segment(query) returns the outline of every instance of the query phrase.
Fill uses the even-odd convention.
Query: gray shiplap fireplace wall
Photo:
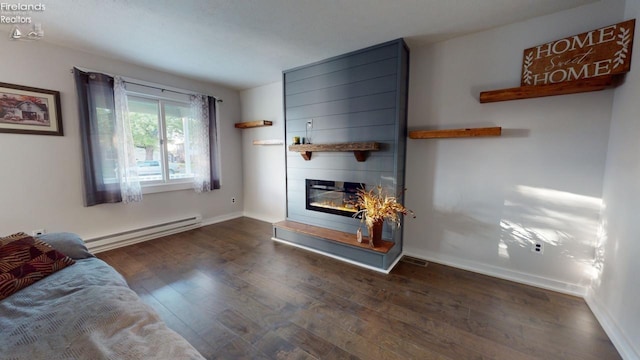
[[[312,179],[364,183],[368,189],[381,185],[392,193],[400,194],[404,188],[404,174],[406,139],[406,124],[409,50],[402,38],[283,72],[286,141],[291,144],[294,136],[309,138],[314,144],[374,141],[380,143],[380,151],[370,151],[365,162],[357,162],[352,152],[313,152],[311,160],[306,161],[296,152],[287,151],[287,220],[355,234],[361,224],[359,220],[348,217],[313,211],[305,209],[305,179]],[[306,240],[291,233],[285,240],[309,247],[357,262],[384,269],[388,268],[402,251],[402,231],[385,224],[383,238],[396,243],[391,251],[378,260],[367,260],[367,249],[346,249],[345,245]],[[307,129],[307,122],[312,120],[312,129]]]

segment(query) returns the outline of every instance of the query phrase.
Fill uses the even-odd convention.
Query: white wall
[[[1,82],[61,91],[64,137],[0,133],[0,227],[0,235],[43,228],[49,231],[72,231],[89,238],[150,225],[188,215],[201,214],[205,222],[240,215],[243,204],[231,204],[231,196],[242,197],[241,136],[232,125],[240,115],[239,95],[236,91],[210,84],[175,76],[122,62],[64,48],[43,42],[11,42],[7,37],[0,40],[3,51],[0,69]],[[73,65],[219,96],[225,101],[220,106],[220,134],[222,154],[222,190],[201,195],[189,190],[145,195],[142,203],[129,205],[107,204],[83,208],[80,142],[77,104],[73,77],[70,71]]]
[[[273,121],[273,126],[239,130],[242,134],[244,193],[244,210],[246,216],[270,222],[283,221],[286,215],[286,177],[285,152],[287,142],[284,138],[283,92],[281,81],[271,84],[247,90],[241,92],[242,116],[242,121],[268,120]],[[285,145],[253,145],[253,140],[272,140],[277,139],[284,141]]]
[[[604,205],[602,228],[599,247],[597,272],[588,299],[589,304],[625,359],[640,359],[640,297],[640,288],[638,278],[640,271],[640,262],[638,258],[640,251],[640,223],[638,219],[638,207],[640,203],[640,143],[637,138],[640,133],[640,122],[638,118],[640,107],[638,100],[640,96],[640,66],[637,55],[640,50],[640,30],[636,23],[634,59],[630,73],[626,75],[625,83],[616,89],[613,108],[603,195]],[[625,19],[638,18],[640,14],[640,1],[629,0],[626,7]]]
[[[599,92],[485,104],[478,103],[479,91],[519,86],[523,49],[621,21],[623,1],[605,1],[571,10],[411,50],[409,112],[409,129],[437,129],[502,126],[504,136],[493,138],[420,140],[408,140],[407,177],[407,206],[415,211],[418,219],[405,221],[405,253],[438,262],[570,293],[583,294],[589,281],[596,239],[613,96],[613,90]],[[544,242],[543,256],[530,251],[534,241]]]

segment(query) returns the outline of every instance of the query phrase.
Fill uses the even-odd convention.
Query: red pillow
[[[14,293],[55,272],[75,263],[74,260],[56,250],[47,244],[23,233],[18,233],[0,239],[0,301]]]

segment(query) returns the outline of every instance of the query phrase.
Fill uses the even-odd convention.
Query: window
[[[84,206],[122,202],[126,203],[142,201],[141,184],[145,185],[145,193],[191,188],[200,194],[220,188],[219,157],[217,146],[216,99],[210,96],[180,91],[167,90],[160,87],[124,81],[121,77],[93,72],[88,72],[75,68],[74,73],[78,98],[81,139],[83,154]]]
[[[192,127],[193,118],[189,104],[180,102],[133,95],[127,95],[129,118],[133,140],[135,158],[139,179],[143,185],[181,182],[194,177],[192,162],[192,140],[190,136]]]

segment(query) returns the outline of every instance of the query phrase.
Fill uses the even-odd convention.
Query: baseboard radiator
[[[96,253],[113,249],[165,236],[197,228],[202,226],[202,219],[201,214],[189,217],[183,218],[139,228],[97,237],[85,240],[87,247],[92,253]]]

